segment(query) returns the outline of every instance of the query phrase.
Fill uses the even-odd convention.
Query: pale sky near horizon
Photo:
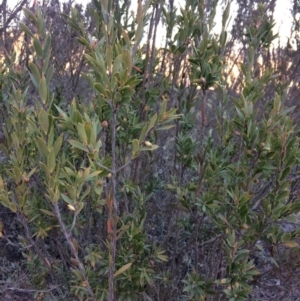
[[[282,0],[278,0],[275,9],[274,16],[276,23],[275,27],[274,32],[279,32],[280,40],[280,44],[282,45],[286,44],[288,38],[290,34],[291,27],[292,21],[292,17],[290,12],[292,7],[291,1]],[[222,15],[222,11],[220,7],[217,11],[216,18],[216,26],[214,30],[216,33],[220,32],[221,26]],[[235,18],[237,10],[237,4],[236,4],[238,0],[233,0],[231,7],[231,17],[232,21]],[[160,30],[157,37],[157,41],[164,41],[164,31]],[[185,0],[175,0],[175,6],[180,5],[184,6]],[[8,0],[9,3],[13,8],[16,3],[20,2],[17,0]],[[84,3],[82,4],[89,2],[86,0],[80,1],[74,1],[80,3]],[[134,10],[134,2],[137,3],[137,0],[132,0],[132,7]],[[228,29],[230,30],[230,24]],[[163,46],[162,44],[157,46]]]

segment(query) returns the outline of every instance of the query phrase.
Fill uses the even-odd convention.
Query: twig
[[[96,163],[96,164],[107,171],[111,173],[112,171],[112,170],[108,168],[97,162]]]
[[[109,215],[108,220],[111,224],[111,230],[112,234],[110,240],[110,258],[108,275],[109,281],[109,288],[108,301],[115,301],[114,273],[115,271],[116,246],[116,234],[117,228],[116,224],[118,208],[118,205],[116,197],[116,187],[117,183],[116,174],[116,165],[117,161],[116,150],[116,132],[117,116],[117,112],[112,101],[110,103],[113,114],[112,118],[111,127],[111,147],[112,161],[111,166],[112,164],[111,190],[111,194],[107,195],[107,199],[109,208]]]
[[[123,169],[128,166],[128,164],[132,161],[133,157],[132,155],[129,160],[122,166],[115,171],[118,172],[122,170]]]
[[[19,292],[35,292],[44,293],[52,291],[58,288],[60,286],[55,286],[55,287],[45,290],[28,289],[23,289],[15,288],[11,287],[5,289],[10,290],[11,290]]]
[[[75,211],[72,223],[70,230],[70,232],[71,234],[76,224],[77,215],[76,211]]]
[[[208,240],[201,243],[200,242],[200,246],[204,246],[205,245],[210,244],[216,240],[224,234],[220,234]]]
[[[5,245],[10,245],[17,248],[20,248],[20,245],[13,243],[8,237],[4,236],[4,239],[6,239],[8,243]]]
[[[96,299],[93,292],[85,273],[84,267],[82,263],[79,258],[78,254],[71,238],[72,237],[71,233],[67,230],[65,225],[62,219],[58,205],[57,201],[54,205],[54,212],[58,221],[60,225],[60,227],[65,237],[70,248],[72,254],[75,258],[80,273],[84,280],[86,284],[86,287],[88,292],[92,298],[93,301],[96,301]]]

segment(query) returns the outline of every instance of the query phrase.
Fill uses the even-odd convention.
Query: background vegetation
[[[0,98],[1,102],[0,229],[0,274],[1,300],[231,300],[296,300],[299,296],[299,178],[298,82],[299,66],[299,3],[293,1],[293,31],[287,46],[270,47],[277,38],[273,17],[276,1],[238,1],[238,13],[231,32],[226,31],[231,14],[230,2],[186,0],[184,8],[177,8],[174,0],[138,2],[137,11],[131,12],[128,1],[94,1],[85,7],[54,1],[32,6],[25,0],[12,9],[2,0],[1,21],[1,41]],[[159,22],[164,22],[167,37],[165,47],[157,49],[154,42],[160,29]],[[216,7],[222,6],[222,20],[216,20]],[[219,33],[214,28],[217,21],[223,24]]]

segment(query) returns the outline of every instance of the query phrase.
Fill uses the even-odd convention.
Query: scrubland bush
[[[66,17],[69,31],[84,48],[85,65],[79,79],[87,82],[92,93],[86,96],[84,91],[70,102],[64,101],[51,85],[51,78],[56,71],[52,62],[51,24],[47,26],[41,9],[32,10],[24,9],[26,20],[19,25],[28,39],[27,46],[33,56],[27,67],[16,68],[14,54],[7,58],[1,70],[3,129],[2,149],[3,155],[0,183],[0,202],[15,215],[19,227],[17,240],[11,241],[3,222],[0,229],[2,238],[22,252],[27,271],[29,287],[40,300],[173,300],[248,300],[261,271],[254,261],[269,247],[269,260],[279,268],[291,254],[290,249],[298,250],[299,229],[286,230],[282,225],[286,221],[296,221],[300,206],[297,193],[299,154],[298,130],[291,114],[294,109],[285,107],[287,84],[279,82],[271,69],[267,69],[259,76],[255,76],[257,58],[276,37],[272,31],[274,24],[267,19],[264,5],[259,5],[256,18],[245,34],[248,46],[246,63],[240,65],[242,76],[238,97],[232,98],[228,93],[224,71],[228,64],[225,54],[227,36],[226,27],[230,13],[230,3],[224,9],[221,32],[214,35],[213,30],[217,2],[207,8],[202,1],[188,1],[177,17],[173,11],[162,9],[169,34],[167,46],[160,51],[150,51],[153,46],[149,41],[142,45],[145,25],[154,26],[155,15],[161,4],[149,0],[143,5],[139,0],[136,14],[128,15],[128,7],[105,1],[95,1],[90,10],[95,32],[87,32],[85,18],[75,8]],[[276,90],[271,100],[265,99],[265,87],[276,81]],[[32,84],[36,92],[28,93]]]

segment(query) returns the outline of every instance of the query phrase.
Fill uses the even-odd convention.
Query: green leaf
[[[53,75],[54,71],[54,67],[55,66],[51,65],[46,72],[46,73],[45,75],[47,84],[49,84],[50,81]]]
[[[126,81],[125,86],[130,86],[132,88],[136,86],[136,84],[134,84],[137,80],[139,83],[143,80],[138,80],[136,75],[135,75],[133,76],[132,76]]]
[[[83,124],[82,123],[78,123],[77,126],[77,130],[79,138],[80,138],[84,145],[87,145],[88,144],[86,132]]]
[[[121,274],[127,270],[131,267],[132,263],[127,263],[129,264],[126,264],[115,272],[114,277],[115,278],[119,275]]]
[[[35,140],[35,142],[38,147],[40,152],[44,158],[45,159],[47,158],[50,152],[50,151],[47,146],[45,141],[42,138],[38,137]]]
[[[74,146],[74,147],[89,153],[89,150],[86,146],[79,142],[75,140],[69,139],[71,140],[68,140],[71,145]]]
[[[15,182],[20,182],[22,178],[21,172],[19,167],[18,166],[14,166],[13,171],[15,178]]]
[[[55,154],[55,156],[57,156],[59,152],[62,145],[63,139],[63,134],[61,134],[57,139],[55,142],[54,146],[53,147]]]
[[[80,198],[80,202],[83,202],[85,198],[89,195],[91,188],[89,185],[88,187],[81,196]]]
[[[87,47],[90,47],[90,45],[89,41],[84,38],[77,38],[77,41],[81,44]]]
[[[65,187],[68,193],[68,194],[72,200],[75,200],[76,199],[76,195],[77,191],[75,186],[67,184],[66,183]]]
[[[39,162],[40,167],[42,168],[46,176],[46,179],[49,180],[50,176],[51,178],[50,173],[47,166],[42,162]]]
[[[78,205],[77,209],[76,210],[76,215],[78,215],[80,213],[84,206],[84,203],[82,202],[81,201]]]
[[[284,233],[281,238],[281,242],[285,242],[290,241],[291,237],[291,233]]]
[[[168,256],[163,254],[156,254],[156,258],[161,261],[165,262],[168,261]]]
[[[122,35],[127,45],[127,47],[130,47],[131,45],[129,37],[126,31],[122,28]]]
[[[119,71],[122,63],[122,54],[121,54],[117,56],[114,61],[113,66],[112,74],[114,74]]]
[[[44,209],[41,209],[39,210],[47,215],[55,217],[55,214],[52,212],[48,210]]]
[[[242,249],[244,250],[240,250],[236,253],[239,253],[234,257],[233,261],[236,262],[243,260],[248,257],[249,251],[250,250]]]
[[[39,94],[41,98],[43,103],[46,104],[47,102],[48,93],[48,89],[45,77],[42,77],[39,83]]]
[[[224,11],[222,18],[222,27],[225,28],[226,23],[229,17],[230,11],[231,2],[229,0],[228,3]]]
[[[280,177],[280,181],[282,181],[289,175],[291,168],[292,167],[289,167],[285,168],[282,172]]]
[[[89,122],[88,121],[85,125],[85,129],[87,134],[88,139],[88,143],[92,145],[95,148],[97,144],[97,140],[96,142],[97,136],[98,131],[99,133],[98,127],[98,123],[94,122],[93,123]],[[95,149],[99,150],[98,148]],[[99,140],[98,141],[99,143]],[[101,140],[100,141],[101,143]]]
[[[142,37],[144,24],[143,23],[142,19],[138,24],[135,34],[135,44],[138,45]]]
[[[157,114],[154,114],[151,118],[148,125],[147,129],[146,134],[147,135],[151,129],[155,126],[156,123],[158,118]]]
[[[294,248],[299,247],[299,244],[297,242],[293,241],[287,241],[283,243],[284,245],[290,248]]]
[[[139,140],[139,144],[141,144],[143,141],[145,137],[148,126],[149,125],[145,124],[140,134]]]
[[[36,81],[36,80],[31,72],[30,74],[29,74],[32,81],[34,85],[37,90],[39,89],[39,81]]]
[[[42,74],[43,74],[45,75],[47,70],[49,66],[50,60],[51,59],[50,52],[47,57],[44,58],[42,65]]]
[[[39,57],[42,57],[43,55],[42,47],[39,40],[35,37],[34,38],[33,42],[34,48],[36,52]]]
[[[47,57],[48,56],[50,52],[51,40],[51,36],[48,34],[47,34],[44,42],[43,53],[43,57]]]
[[[27,175],[28,179],[29,178],[36,172],[37,168],[38,167],[34,167]]]
[[[42,15],[39,10],[37,13],[37,21],[36,25],[38,30],[39,35],[43,36],[43,38],[46,32],[45,31],[45,23]]]
[[[93,172],[86,177],[85,181],[87,181],[93,178],[101,173],[103,171],[95,171]]]
[[[34,63],[30,62],[29,65],[29,67],[31,71],[32,76],[33,76],[37,83],[39,83],[41,79],[41,76],[39,71],[37,67]]]
[[[55,105],[55,107],[63,119],[64,118],[66,121],[68,118],[68,116],[62,109]]]
[[[94,86],[94,88],[100,92],[100,94],[101,94],[105,96],[106,94],[105,89],[103,85],[99,83],[95,83]]]
[[[50,173],[50,174],[54,171],[56,163],[55,162],[55,158],[56,158],[54,149],[53,148],[48,156],[47,161],[47,166]]]
[[[290,192],[288,191],[282,191],[277,195],[276,200],[277,202],[281,202],[283,201],[289,196]]]
[[[4,182],[1,176],[0,177],[0,191],[3,191],[4,189]]]
[[[131,73],[132,65],[132,60],[129,50],[127,50],[123,53],[122,57],[123,55],[123,60],[126,67],[128,71],[128,77]]]
[[[107,45],[106,48],[106,58],[107,68],[110,73],[111,71],[112,63],[113,55],[113,51],[111,45]]]
[[[10,203],[9,209],[13,212],[16,213],[17,211],[17,205],[14,203]]]
[[[24,7],[23,10],[24,13],[27,18],[33,21],[34,25],[37,21],[37,19],[35,15],[28,9]]]
[[[8,208],[10,208],[11,203],[7,196],[3,194],[0,194],[0,201],[2,205]]]
[[[43,109],[41,109],[38,116],[39,120],[39,122],[44,133],[45,134],[47,134],[49,129],[49,117],[47,112]]]
[[[159,148],[159,146],[154,144],[153,144],[149,147],[140,147],[140,151],[152,151],[158,148]]]
[[[19,21],[19,25],[21,29],[22,30],[28,35],[32,38],[34,38],[34,36],[32,32],[30,30],[24,23],[20,22]]]
[[[68,196],[62,193],[61,196],[65,202],[73,206],[74,205],[74,201],[68,197]]]
[[[258,269],[254,268],[252,268],[252,269],[247,271],[247,274],[250,275],[255,276],[256,275],[260,275],[260,271]],[[278,266],[277,262],[276,265]]]
[[[139,148],[140,148],[139,144],[139,140],[138,139],[134,139],[132,142],[132,154],[133,158],[136,158],[138,156],[139,152]]]
[[[235,232],[233,231],[232,233],[227,235],[227,241],[229,246],[232,247],[234,246],[235,242]]]

